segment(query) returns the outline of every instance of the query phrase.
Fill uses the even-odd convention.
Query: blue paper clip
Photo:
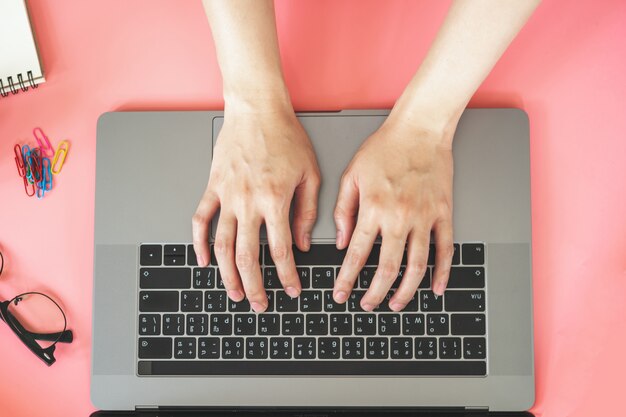
[[[52,188],[52,181],[51,162],[49,158],[42,158],[42,188],[46,191],[50,191]]]
[[[38,199],[42,199],[44,196],[45,194],[45,190],[46,189],[37,187],[36,190],[36,196]]]
[[[24,161],[25,167],[25,177],[31,185],[33,183],[32,176],[28,162],[28,159],[30,155],[30,147],[27,145],[23,145],[22,148],[22,153]]]

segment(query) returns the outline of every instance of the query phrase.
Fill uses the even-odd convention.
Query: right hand
[[[209,233],[210,221],[220,208],[220,214],[215,237],[214,249],[223,282],[229,297],[238,303],[246,296],[255,312],[264,312],[268,305],[259,262],[259,231],[261,224],[265,223],[271,256],[275,262],[279,278],[289,297],[298,297],[302,289],[293,258],[291,231],[297,248],[306,252],[310,248],[311,232],[317,216],[317,200],[320,183],[320,174],[313,148],[307,135],[291,109],[266,107],[262,110],[239,109],[227,106],[224,117],[224,123],[216,141],[208,185],[192,219],[194,248],[200,266],[207,266],[210,260]],[[291,230],[289,223],[289,209],[295,195],[293,222]]]

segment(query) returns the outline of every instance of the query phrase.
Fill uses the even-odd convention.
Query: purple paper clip
[[[33,134],[41,150],[42,156],[51,158],[54,157],[54,150],[48,138],[44,133],[41,128],[37,127],[33,129]],[[42,143],[42,141],[45,142],[46,143]]]

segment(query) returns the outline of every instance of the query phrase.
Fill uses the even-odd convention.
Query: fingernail
[[[295,298],[299,296],[299,291],[294,287],[287,287],[286,289],[285,287],[285,291],[291,298]]]
[[[304,245],[306,250],[308,250],[310,249],[311,239],[311,234],[309,233],[305,233],[304,236]]]
[[[342,231],[338,230],[336,233],[336,244],[338,245],[342,245],[343,235]]]
[[[406,304],[398,302],[396,302],[392,304],[391,303],[390,308],[394,311],[401,311],[406,305]]]
[[[339,303],[342,303],[346,301],[348,296],[346,292],[342,291],[340,291],[335,294],[335,301]]]
[[[202,267],[206,266],[204,262],[204,260],[202,256],[203,255],[198,255],[197,257],[197,261],[198,265]]]
[[[373,310],[376,307],[368,303],[364,303],[366,304],[361,304],[362,309],[369,312]]]
[[[251,306],[254,311],[257,312],[263,312],[266,308],[267,307],[257,302],[251,302]]]
[[[243,298],[243,294],[241,291],[237,290],[229,290],[228,293],[228,297],[233,300],[236,301],[241,301]]]
[[[433,289],[433,291],[436,295],[441,296],[442,296],[444,292],[446,287],[446,283],[444,282],[438,282]]]

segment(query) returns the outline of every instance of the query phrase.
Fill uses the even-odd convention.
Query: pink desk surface
[[[48,81],[36,91],[0,99],[0,244],[7,264],[0,283],[1,297],[39,288],[63,301],[76,342],[57,348],[57,364],[47,369],[0,323],[0,416],[86,416],[94,409],[89,396],[93,222],[96,122],[101,113],[114,110],[192,110],[222,108],[221,83],[210,33],[200,1],[148,0],[125,1],[31,0],[31,12]],[[531,411],[542,416],[623,416],[626,331],[626,7],[623,1],[544,1],[471,101],[471,107],[521,107],[529,113],[531,129],[535,321],[536,404]],[[277,16],[284,69],[296,109],[390,108],[420,62],[446,11],[447,2],[384,1],[277,1]],[[40,125],[55,142],[68,138],[72,143],[70,154],[51,194],[41,201],[25,196],[13,162],[13,144],[31,141],[31,129]]]

